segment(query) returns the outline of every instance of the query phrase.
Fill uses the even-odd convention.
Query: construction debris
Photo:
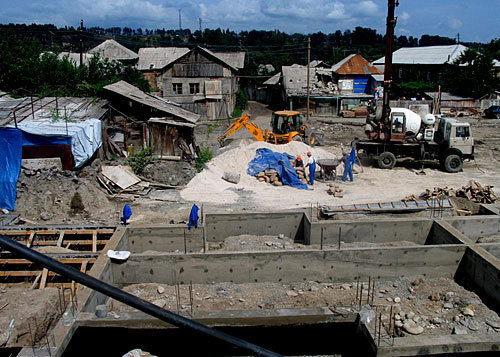
[[[343,191],[340,187],[337,187],[334,183],[330,183],[329,185],[328,194],[329,194],[335,197],[342,198],[343,196],[342,190]]]
[[[131,186],[136,184],[141,181],[133,172],[130,166],[123,166],[102,166],[102,175],[111,181],[115,184],[122,189],[126,189]]]
[[[471,180],[466,185],[459,189],[448,188],[447,186],[443,188],[439,187],[435,187],[432,191],[429,189],[421,193],[419,197],[426,200],[441,197],[463,197],[477,203],[484,203],[488,204],[493,203],[497,200],[497,197],[493,191],[493,186],[481,186],[477,181]],[[403,199],[403,201],[412,201],[417,200],[413,194]]]

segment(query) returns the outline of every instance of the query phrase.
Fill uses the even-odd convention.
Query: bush
[[[196,163],[195,165],[198,172],[201,172],[205,164],[210,161],[213,157],[213,152],[208,148],[202,150],[201,151],[196,161]]]
[[[129,160],[129,164],[133,170],[135,174],[141,174],[144,169],[152,160],[152,152],[153,148],[151,147],[146,147],[138,153],[136,155],[129,157],[128,162]]]
[[[232,118],[237,118],[241,116],[244,109],[248,108],[248,97],[247,93],[245,89],[240,88],[236,94],[236,101],[234,110],[232,114]]]

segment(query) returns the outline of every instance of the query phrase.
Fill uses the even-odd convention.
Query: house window
[[[178,95],[183,93],[182,88],[182,83],[174,83],[173,82],[172,87],[173,94],[177,94]]]
[[[189,83],[190,89],[190,94],[196,94],[200,93],[200,84],[198,83]]]

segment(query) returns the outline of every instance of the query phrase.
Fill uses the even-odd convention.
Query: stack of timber
[[[461,197],[466,198],[474,202],[479,203],[484,203],[488,204],[493,203],[497,200],[497,196],[495,194],[493,190],[493,186],[488,185],[483,187],[477,181],[471,180],[464,186],[462,188],[456,189],[445,187],[443,188],[439,187],[435,187],[432,191],[428,189],[420,194],[420,199],[430,199],[443,196],[448,197]],[[416,199],[413,195],[403,199],[407,201]]]

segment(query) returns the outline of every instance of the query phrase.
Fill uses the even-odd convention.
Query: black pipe
[[[251,352],[256,356],[278,357],[282,355],[270,351],[241,339],[228,334],[208,327],[200,323],[186,318],[159,307],[111,285],[85,274],[70,266],[63,264],[58,261],[18,243],[0,234],[0,247],[17,254],[50,270],[106,295],[112,298],[137,309],[161,320],[176,326],[193,330],[220,340],[232,345]]]

